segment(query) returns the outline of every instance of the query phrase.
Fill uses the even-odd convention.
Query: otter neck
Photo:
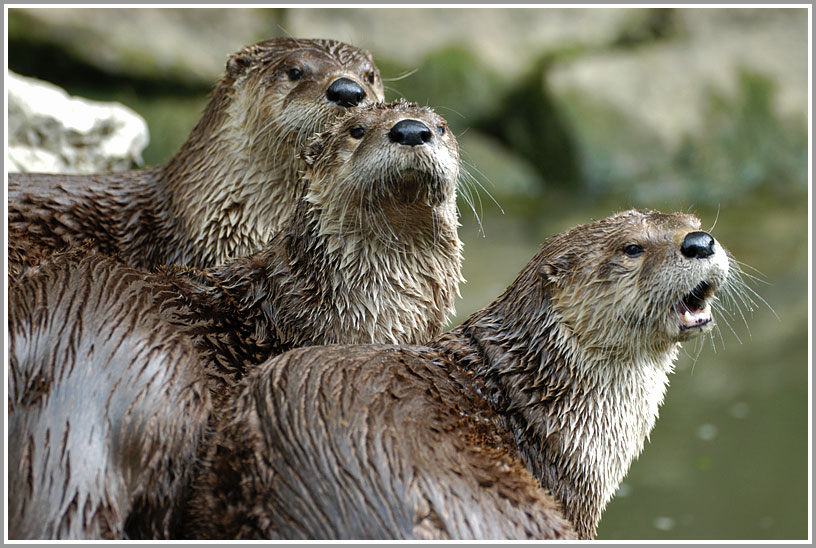
[[[430,235],[419,230],[412,238],[407,234],[397,243],[381,239],[364,231],[342,228],[326,219],[328,215],[320,206],[303,199],[296,209],[285,249],[287,269],[274,276],[275,295],[279,296],[269,314],[283,321],[297,344],[370,343],[388,343],[399,344],[423,342],[437,335],[454,311],[454,303],[460,280],[460,245],[456,232],[456,224],[447,216],[455,214],[455,204],[441,212],[433,211],[439,218],[427,220],[434,232]]]
[[[641,358],[641,362],[592,354],[581,349],[573,334],[559,322],[558,314],[550,307],[545,290],[539,286],[529,287],[525,296],[513,295],[513,288],[489,307],[475,314],[459,327],[438,341],[443,348],[460,348],[457,363],[471,371],[482,392],[497,412],[499,427],[509,429],[528,467],[544,487],[552,492],[582,538],[593,538],[602,512],[624,477],[632,461],[640,452],[656,419],[667,385],[677,348],[674,344],[652,360]],[[462,345],[473,350],[462,354]],[[537,309],[529,303],[543,303]]]
[[[262,131],[253,130],[259,122],[250,118],[255,109],[234,92],[230,84],[222,81],[213,94],[200,121],[192,131],[188,139],[163,168],[160,183],[169,207],[170,220],[175,224],[177,256],[170,259],[177,264],[205,267],[221,264],[231,257],[248,255],[261,249],[279,227],[292,214],[295,186],[288,183],[296,180],[299,165],[295,154],[296,146],[275,135],[275,127],[264,127]]]
[[[322,344],[389,343],[399,344],[424,342],[437,335],[454,311],[453,304],[461,280],[459,246],[455,227],[440,221],[433,223],[440,230],[436,238],[414,242],[415,248],[394,251],[361,234],[320,232],[321,212],[302,199],[289,225],[275,235],[262,251],[206,270],[175,268],[186,275],[170,277],[184,301],[183,310],[189,310],[188,324],[195,324],[195,333],[202,333],[202,349],[211,355],[210,380],[215,396],[224,392],[223,386],[236,384],[252,366],[275,354],[297,347]]]

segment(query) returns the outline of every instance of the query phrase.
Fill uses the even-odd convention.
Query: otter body
[[[458,147],[443,120],[430,110],[402,103],[357,109],[335,123],[307,147],[303,195],[290,224],[274,236],[263,251],[213,268],[167,267],[148,273],[91,249],[78,248],[54,254],[22,274],[10,301],[10,532],[14,538],[169,538],[178,524],[176,508],[183,496],[208,417],[221,411],[235,384],[266,357],[307,344],[382,342],[412,343],[438,335],[450,314],[461,276],[455,199],[458,170]]]
[[[198,445],[205,433],[211,405],[206,381],[198,366],[200,357],[189,340],[166,329],[158,338],[153,334],[163,323],[158,300],[152,297],[139,273],[111,268],[112,259],[94,254],[81,262],[70,256],[56,256],[46,269],[31,275],[9,289],[9,352],[8,485],[9,539],[143,538],[166,537],[178,518],[178,504],[189,481]]]
[[[575,538],[570,523],[560,514],[559,504],[537,485],[536,478],[525,469],[510,436],[495,428],[493,412],[464,375],[453,375],[446,355],[428,347],[366,345],[319,347],[293,350],[272,361],[239,390],[238,394],[220,423],[202,475],[195,483],[190,519],[185,519],[185,536],[202,539],[423,539]]]
[[[189,506],[188,536],[198,538],[491,538],[593,538],[602,512],[654,424],[680,342],[712,329],[711,305],[715,290],[729,283],[730,258],[693,216],[631,211],[551,237],[500,298],[455,329],[422,346],[313,347],[294,350],[260,365],[239,387],[234,400],[219,420]]]
[[[369,53],[332,40],[273,39],[243,49],[229,58],[225,75],[216,88],[202,118],[179,151],[163,166],[128,172],[91,175],[9,174],[9,271],[12,276],[54,251],[90,241],[99,251],[118,254],[132,266],[150,268],[169,263],[205,267],[221,264],[230,258],[258,251],[291,215],[298,199],[298,154],[305,141],[349,108],[383,100],[382,81]]]

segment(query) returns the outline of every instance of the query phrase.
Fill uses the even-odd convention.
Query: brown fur
[[[292,222],[260,253],[205,270],[179,266],[146,272],[91,250],[76,249],[54,255],[23,273],[10,302],[10,428],[11,432],[10,529],[16,538],[168,538],[177,524],[175,508],[187,484],[195,449],[213,405],[217,411],[249,369],[271,355],[302,345],[353,342],[415,342],[438,334],[450,314],[461,275],[455,204],[458,161],[456,139],[448,132],[421,146],[409,147],[388,141],[388,129],[405,118],[423,120],[432,128],[444,127],[444,121],[429,110],[402,102],[352,111],[310,146],[304,193]],[[377,203],[394,210],[377,218],[382,224],[375,229],[365,217],[377,211]],[[349,127],[366,129],[361,139],[348,135]],[[348,199],[340,208],[335,199]]]
[[[9,174],[9,273],[13,276],[51,252],[87,242],[104,253],[116,253],[133,266],[150,268],[169,263],[206,267],[220,264],[230,258],[258,251],[290,216],[297,202],[298,154],[306,140],[346,110],[325,98],[328,85],[341,76],[357,81],[366,91],[365,105],[384,99],[381,79],[369,53],[332,40],[273,39],[243,49],[229,58],[226,73],[215,89],[203,115],[186,142],[167,164],[139,171],[93,175]],[[293,82],[289,70],[299,68],[301,76]]]
[[[630,211],[550,238],[501,297],[456,328],[423,346],[313,347],[292,351],[260,365],[241,385],[233,402],[221,417],[194,489],[187,534],[196,538],[514,538],[593,538],[602,511],[654,424],[680,342],[711,329],[711,324],[679,331],[677,307],[703,280],[710,284],[703,297],[710,302],[717,287],[733,287],[728,277],[730,259],[718,243],[711,258],[688,258],[679,252],[683,237],[700,226],[693,216]],[[629,245],[641,245],[644,253],[630,257],[625,251]]]
[[[10,539],[143,538],[166,537],[176,525],[178,505],[188,484],[199,441],[203,437],[211,406],[205,380],[198,367],[200,357],[188,339],[166,328],[160,337],[154,335],[165,324],[160,312],[160,301],[151,295],[141,274],[133,270],[114,268],[115,260],[94,254],[80,262],[74,252],[55,256],[47,268],[31,273],[9,289],[9,341],[8,498]]]
[[[436,336],[454,311],[453,305],[460,281],[461,245],[456,232],[456,183],[458,175],[458,147],[450,131],[421,147],[409,147],[389,142],[387,131],[401,119],[425,120],[430,127],[444,126],[444,121],[430,110],[400,102],[389,105],[375,105],[349,113],[310,144],[302,198],[289,226],[277,234],[263,252],[203,271],[176,268],[164,270],[155,275],[154,291],[166,296],[165,312],[178,327],[192,333],[208,360],[213,390],[220,395],[244,375],[247,367],[288,349],[315,344],[362,343],[415,343]],[[366,127],[366,134],[361,140],[349,136],[350,128]],[[419,180],[417,194],[406,199],[403,190],[407,184],[412,188]]]

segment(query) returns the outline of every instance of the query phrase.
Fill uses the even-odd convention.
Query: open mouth
[[[713,296],[715,290],[705,281],[699,284],[678,303],[674,307],[679,319],[679,326],[681,330],[686,330],[699,328],[712,322],[713,318],[711,312],[710,300]]]

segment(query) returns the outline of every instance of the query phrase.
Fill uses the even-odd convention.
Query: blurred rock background
[[[91,173],[126,170],[143,165],[141,154],[149,139],[147,122],[129,108],[117,103],[101,103],[70,96],[61,88],[38,79],[23,77],[7,70],[6,77],[8,104],[7,120],[8,132],[8,147],[5,155],[8,171],[60,173]]]
[[[337,38],[372,51],[386,81],[389,100],[401,96],[437,108],[458,135],[478,220],[464,199],[461,204],[466,277],[456,323],[497,296],[548,235],[631,206],[695,212],[758,281],[752,285],[766,302],[719,317],[720,333],[711,339],[686,345],[652,438],[604,515],[599,532],[600,539],[802,539],[808,536],[808,115],[808,11],[801,8],[668,9],[664,8],[518,9],[54,9],[16,8],[8,10],[8,68],[23,75],[41,78],[89,99],[121,102],[147,118],[151,140],[143,154],[147,166],[168,160],[193,127],[230,53],[249,43],[276,36]]]

